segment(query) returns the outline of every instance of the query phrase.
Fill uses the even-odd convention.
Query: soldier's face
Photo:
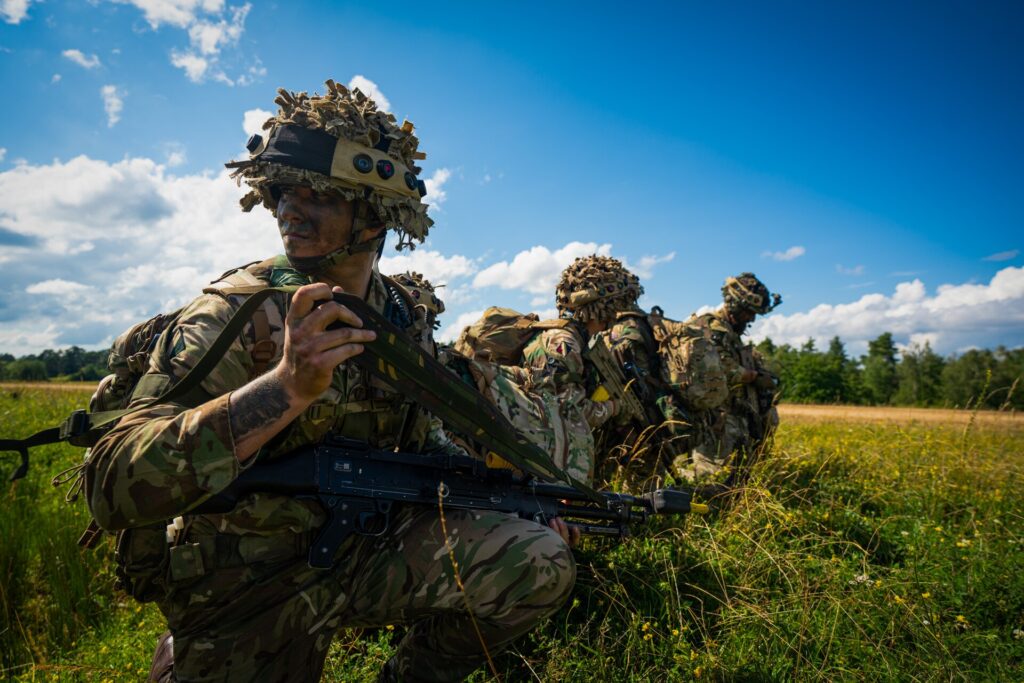
[[[277,219],[286,254],[290,257],[314,257],[328,254],[347,245],[350,241],[354,216],[353,203],[334,193],[319,193],[306,186],[281,186],[277,210]]]

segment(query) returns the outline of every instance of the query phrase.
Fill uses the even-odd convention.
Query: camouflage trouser
[[[708,429],[703,430],[702,438],[699,438],[688,459],[684,458],[677,459],[676,469],[679,476],[690,481],[706,480],[712,478],[731,462],[737,452],[745,453],[750,447],[750,435],[746,417],[729,414],[724,414]]]
[[[338,552],[339,563],[334,570],[311,570],[295,547],[282,551],[293,558],[255,563],[238,562],[237,546],[220,534],[197,538],[207,572],[179,583],[160,604],[175,638],[175,673],[178,681],[316,681],[320,677],[332,637],[342,627],[368,627],[402,623],[412,625],[397,650],[394,665],[401,681],[459,681],[486,661],[483,649],[472,622],[474,618],[492,655],[559,607],[572,589],[576,567],[570,550],[556,533],[538,524],[494,512],[445,511],[448,534],[466,594],[457,587],[436,508],[409,507],[398,512],[389,530],[382,537],[351,537]]]

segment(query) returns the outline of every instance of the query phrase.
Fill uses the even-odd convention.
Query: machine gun
[[[534,478],[518,479],[510,469],[489,469],[481,461],[465,455],[421,454],[376,450],[361,442],[331,436],[324,442],[248,468],[226,489],[192,510],[190,514],[213,514],[231,511],[241,499],[252,493],[274,493],[317,500],[328,513],[328,519],[311,545],[308,560],[310,567],[327,569],[333,565],[335,552],[351,533],[374,536],[387,532],[396,504],[428,505],[450,510],[469,509],[510,513],[542,523],[557,516],[577,525],[584,534],[624,537],[629,534],[630,525],[646,521],[652,514],[706,513],[707,506],[692,502],[691,491],[664,489],[637,496],[607,492],[599,493],[599,501],[573,487],[541,482]]]

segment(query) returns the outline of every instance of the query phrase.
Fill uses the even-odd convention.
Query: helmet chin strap
[[[380,228],[380,222],[368,202],[356,201],[356,215],[353,220],[351,236],[348,245],[323,255],[307,257],[288,257],[289,262],[295,270],[305,275],[312,276],[323,272],[343,261],[351,255],[375,251],[379,254],[385,241],[386,233],[364,241],[362,237],[365,232]]]

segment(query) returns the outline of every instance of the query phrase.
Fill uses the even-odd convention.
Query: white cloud
[[[674,260],[676,254],[674,251],[662,256],[643,256],[635,265],[623,258],[623,265],[642,280],[653,277],[653,271],[656,266]]]
[[[0,14],[6,23],[11,24],[19,24],[22,20],[26,18],[28,9],[31,4],[32,0],[0,0]]]
[[[930,296],[921,280],[899,283],[891,295],[872,292],[849,304],[821,304],[806,312],[787,314],[777,313],[758,321],[752,328],[752,337],[759,339],[769,336],[777,343],[801,344],[811,337],[822,343],[837,334],[856,351],[864,350],[867,341],[886,331],[892,332],[900,343],[911,343],[917,339],[927,339],[938,352],[952,352],[970,345],[993,346],[1000,344],[1017,345],[1024,343],[1024,268],[1008,267],[997,272],[988,284],[943,284]]]
[[[187,153],[185,147],[178,142],[167,143],[164,147],[165,151],[165,165],[169,168],[179,167],[187,162]]]
[[[173,66],[183,69],[188,79],[195,83],[203,82],[209,66],[208,60],[192,53],[184,52],[172,51],[171,56],[171,62]]]
[[[477,320],[483,315],[484,309],[470,311],[464,312],[457,316],[453,322],[441,329],[437,336],[437,340],[443,343],[455,341],[463,329]]]
[[[375,82],[362,75],[355,75],[350,81],[348,85],[349,89],[353,89],[357,88],[364,94],[371,98],[376,104],[379,109],[385,111],[391,111],[391,106],[389,100],[383,93]]]
[[[149,159],[126,159],[113,163],[81,157],[45,165],[25,164],[0,173],[0,195],[6,198],[0,228],[16,238],[0,245],[0,309],[17,298],[16,316],[9,307],[0,330],[0,351],[22,354],[72,344],[94,347],[106,343],[130,325],[162,311],[172,310],[199,294],[203,286],[224,270],[280,252],[280,244],[272,217],[258,208],[249,214],[241,213],[237,202],[243,192],[225,173],[174,176],[164,166]],[[65,306],[65,298],[102,291],[102,306]],[[39,273],[59,273],[60,277],[40,281]],[[37,295],[16,297],[18,291]],[[88,258],[74,256],[88,250]]]
[[[765,251],[761,254],[762,258],[770,258],[776,261],[791,261],[805,254],[807,250],[802,246],[792,246],[783,252],[777,251]]]
[[[51,78],[51,84],[55,84],[61,82],[62,78],[61,74],[55,72]]]
[[[1020,252],[1019,248],[1018,249],[1009,250],[992,254],[983,258],[984,261],[997,262],[1011,260],[1017,257]]]
[[[36,283],[26,287],[25,291],[30,294],[64,296],[82,293],[91,289],[89,286],[80,283],[57,278]]]
[[[225,47],[237,44],[244,30],[244,22],[252,6],[247,4],[241,7],[232,8],[230,21],[222,18],[217,21],[197,21],[190,26],[188,30],[191,46],[203,55],[217,55]]]
[[[396,274],[409,271],[419,272],[437,286],[444,285],[455,279],[468,276],[476,272],[476,264],[470,259],[462,255],[446,256],[439,252],[426,249],[419,248],[412,251],[400,252],[393,256],[385,256],[380,259],[380,271],[387,274]]]
[[[584,243],[574,241],[553,252],[545,246],[535,246],[528,250],[520,252],[510,261],[499,262],[485,268],[478,273],[473,282],[474,287],[495,286],[505,289],[519,289],[536,295],[553,293],[561,271],[578,257],[586,256],[591,254],[610,255],[611,244]]]
[[[6,156],[7,150],[6,148],[0,147],[0,162],[3,162]]]
[[[99,58],[96,54],[86,55],[78,49],[63,50],[62,55],[69,60],[87,69],[91,69],[99,67],[101,63]]]
[[[113,85],[104,85],[100,91],[107,117],[107,123],[108,127],[112,127],[120,121],[120,116],[123,109],[123,104],[124,92]]]
[[[223,12],[224,0],[112,0],[117,3],[132,5],[143,11],[144,17],[154,31],[162,24],[167,24],[180,28],[185,28],[197,21],[202,14]]]
[[[266,71],[258,57],[251,57],[252,62],[241,75],[231,77],[221,66],[221,54],[228,49],[236,50],[245,30],[245,21],[252,7],[250,3],[237,6],[226,7],[223,0],[113,0],[118,3],[131,5],[140,9],[152,29],[157,31],[163,24],[187,31],[189,47],[172,49],[170,55],[172,65],[183,70],[187,78],[194,83],[200,83],[209,79],[229,86],[250,84],[265,75]]]
[[[249,110],[244,113],[242,126],[246,136],[251,136],[255,134],[265,134],[262,127],[263,123],[273,115],[271,112],[258,108]]]
[[[446,168],[440,168],[435,170],[431,177],[424,180],[427,192],[423,198],[423,202],[431,206],[434,211],[439,211],[447,196],[444,186],[451,177],[451,171]]]
[[[863,274],[865,270],[865,265],[858,265],[851,267],[845,267],[840,264],[836,264],[836,271],[842,275],[855,276],[859,276]]]

